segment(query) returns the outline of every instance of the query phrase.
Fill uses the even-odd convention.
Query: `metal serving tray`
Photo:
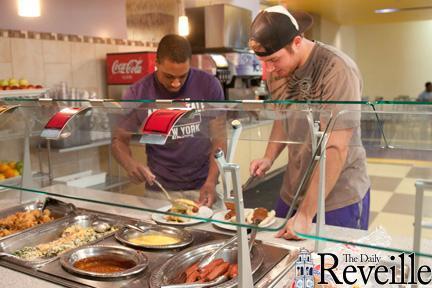
[[[78,224],[84,227],[89,227],[96,222],[106,222],[118,228],[124,224],[114,215],[111,217],[107,216],[88,214],[76,216],[73,215],[62,219],[58,221],[49,223],[29,230],[18,235],[0,241],[0,251],[11,254],[16,251],[25,247],[33,247],[43,243],[47,243],[59,238],[63,231],[68,227],[72,225]],[[4,260],[21,265],[33,268],[42,266],[59,258],[59,255],[48,258],[40,259],[31,261],[25,260],[15,256],[4,256]],[[113,234],[113,232],[97,240],[84,244],[88,245],[96,243]]]
[[[64,254],[60,258],[60,263],[64,269],[72,273],[89,277],[106,279],[113,278],[113,279],[118,278],[130,277],[143,271],[148,265],[148,258],[141,252],[130,248],[118,246],[113,246],[93,245],[78,248]],[[77,261],[92,257],[97,257],[100,256],[110,258],[115,260],[128,261],[134,264],[134,266],[119,272],[109,272],[105,273],[95,272],[79,269],[74,265]]]
[[[149,286],[152,288],[157,288],[164,285],[175,284],[181,284],[174,281],[179,278],[179,275],[189,267],[200,260],[204,256],[214,251],[224,244],[224,240],[218,240],[186,249],[168,260],[158,269],[153,272],[149,280]],[[264,258],[264,253],[262,245],[258,244],[253,246],[251,253],[251,263],[252,273],[255,273],[262,265]],[[230,263],[237,263],[237,247],[233,248],[228,248],[221,251],[220,258]],[[228,288],[235,287],[237,284],[237,279],[234,278],[218,285],[213,287]]]
[[[58,219],[62,218],[66,216],[74,213],[75,208],[72,204],[68,204],[61,201],[55,199],[49,198],[49,199],[53,200],[48,202],[45,208],[49,209],[54,219],[53,221],[46,223],[34,226],[30,228],[22,230],[18,232],[2,237],[0,237],[0,241],[5,239],[22,233],[40,226],[45,225],[52,223]],[[35,200],[37,201],[28,202],[20,205],[5,209],[0,211],[0,219],[1,219],[18,212],[24,212],[36,210],[42,210],[44,205],[45,201],[39,200]]]
[[[138,248],[157,249],[169,249],[180,248],[188,245],[193,242],[193,238],[192,234],[185,230],[167,226],[156,225],[140,223],[136,225],[146,231],[146,233],[142,233],[138,231],[125,227],[117,231],[115,235],[115,238],[122,243],[130,246]],[[179,242],[174,244],[162,245],[137,244],[133,243],[130,239],[144,235],[149,235],[151,234],[157,234],[170,236],[178,238]]]

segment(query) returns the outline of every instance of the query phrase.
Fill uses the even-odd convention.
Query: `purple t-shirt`
[[[148,166],[158,179],[167,189],[174,190],[186,190],[199,189],[204,183],[207,177],[209,166],[209,155],[211,148],[211,142],[209,136],[209,122],[215,117],[210,113],[197,110],[197,113],[191,119],[183,120],[174,127],[165,145],[146,145],[146,149],[148,161]],[[164,99],[211,100],[219,101],[224,99],[223,91],[219,82],[214,76],[195,68],[191,68],[188,76],[182,88],[177,92],[173,93],[166,90],[158,81],[155,73],[150,74],[140,80],[131,86],[122,99],[130,100],[147,99],[147,100]],[[142,122],[152,111],[144,111],[137,117],[137,121]]]

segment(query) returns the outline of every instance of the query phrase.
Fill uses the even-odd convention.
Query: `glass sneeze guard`
[[[250,168],[251,161],[264,157],[268,145],[303,147],[307,156],[301,165],[306,172],[313,162],[313,153],[317,145],[315,130],[325,130],[332,116],[329,111],[317,109],[305,102],[258,102],[244,103],[237,101],[211,102],[207,101],[126,101],[50,100],[40,101],[36,100],[6,99],[6,105],[20,105],[10,115],[9,121],[20,127],[13,129],[23,134],[9,145],[22,145],[15,160],[24,161],[25,170],[19,183],[0,182],[1,187],[19,193],[22,201],[48,196],[54,196],[65,201],[73,201],[133,209],[151,213],[153,220],[161,224],[187,225],[199,222],[211,222],[219,228],[233,230],[238,226],[276,232],[285,225],[286,219],[275,217],[274,204],[282,188],[278,180],[283,176],[288,155],[284,150],[264,177],[251,177]],[[171,127],[166,143],[162,145],[140,143],[144,123],[154,111],[188,109],[192,112],[180,119]],[[57,140],[43,137],[43,132],[51,118],[67,107],[85,111],[74,116],[63,128]],[[236,188],[231,177],[223,173],[216,179],[207,176],[220,174],[215,158],[217,151],[223,151],[226,162],[238,166]],[[205,202],[205,194],[199,190],[216,189],[216,194],[221,199],[210,208],[177,200],[182,199]],[[297,123],[301,129],[280,135],[271,136],[274,123],[282,126],[284,122]],[[237,219],[234,201],[237,189],[242,189],[245,210],[244,219]],[[168,200],[158,186],[149,184],[144,169],[149,169],[150,173],[172,197]],[[308,177],[299,174],[299,179],[289,184],[294,192],[301,185],[306,185]],[[234,134],[233,122],[240,123],[242,129],[239,135]],[[5,142],[11,129],[7,126],[3,128]],[[230,199],[222,199],[224,194],[234,196]]]
[[[325,178],[327,198],[322,204],[328,213],[326,225],[318,232],[314,229],[307,231],[301,225],[295,225],[295,230],[298,236],[319,241],[345,244],[397,253],[414,253],[418,256],[431,257],[431,217],[429,209],[432,171],[432,103],[379,101],[371,103],[327,103],[325,109],[332,111],[332,122],[328,127],[329,140],[326,144],[327,158],[327,166]],[[342,175],[335,184],[332,179],[331,162],[336,160],[329,155],[339,142],[339,150],[347,151]],[[331,215],[336,210],[350,205],[350,212],[340,212],[338,218],[352,218],[359,229],[340,230]],[[357,153],[365,153],[366,171],[362,171],[360,164],[355,162]],[[351,133],[348,141],[342,142],[339,137],[345,132]],[[345,219],[343,225],[350,223]],[[357,241],[360,239],[369,239],[366,241]],[[315,203],[316,208],[321,204]]]

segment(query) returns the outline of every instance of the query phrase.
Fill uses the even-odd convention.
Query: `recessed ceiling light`
[[[375,13],[380,14],[393,13],[398,12],[401,10],[397,8],[385,8],[383,9],[379,9],[375,10]]]

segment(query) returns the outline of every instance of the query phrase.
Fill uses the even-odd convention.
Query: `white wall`
[[[6,29],[21,30],[43,32],[50,32],[114,38],[127,39],[126,18],[126,9],[125,0],[41,0],[41,17],[33,18],[27,18],[18,16],[17,11],[17,0],[1,0],[0,9],[0,29]]]
[[[414,98],[424,89],[424,83],[432,80],[432,59],[431,55],[432,47],[432,21],[417,21],[415,22],[409,22],[389,24],[356,26],[356,30],[357,46],[356,45],[357,62],[364,76],[365,82],[365,95],[374,97],[378,96],[382,96],[389,100],[399,95],[408,95]]]

